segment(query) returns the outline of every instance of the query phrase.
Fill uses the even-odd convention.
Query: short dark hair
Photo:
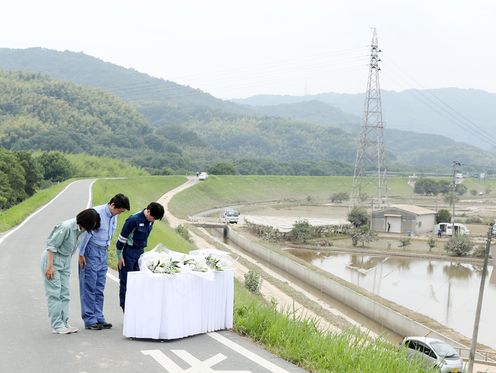
[[[150,212],[150,214],[154,219],[158,220],[160,220],[163,218],[164,214],[164,207],[160,204],[156,202],[152,202],[147,206],[146,210],[147,208]]]
[[[118,194],[117,194],[110,200],[108,204],[112,204],[113,203],[115,208],[119,208],[117,209],[123,208],[129,211],[130,209],[130,203],[128,197],[121,193],[120,193]]]
[[[100,216],[96,210],[92,208],[88,208],[80,212],[76,217],[76,223],[83,229],[87,231],[98,230],[100,226]]]

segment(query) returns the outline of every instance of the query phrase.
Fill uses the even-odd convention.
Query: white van
[[[435,225],[434,229],[434,233],[438,235],[440,231],[441,235],[452,236],[452,223],[440,223]],[[469,229],[463,224],[459,223],[455,223],[455,232],[456,234],[465,235],[469,235],[470,233]]]
[[[223,214],[222,218],[225,223],[236,224],[238,223],[240,214],[237,210],[230,208],[226,208]]]

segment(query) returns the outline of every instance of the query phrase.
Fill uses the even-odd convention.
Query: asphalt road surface
[[[229,331],[216,332],[170,341],[140,340],[124,338],[122,334],[123,315],[118,303],[118,285],[116,281],[117,273],[109,271],[105,293],[105,318],[115,326],[111,330],[93,331],[85,330],[80,315],[76,254],[72,263],[71,286],[70,323],[81,329],[78,333],[67,335],[53,335],[47,318],[47,310],[40,267],[40,259],[48,235],[55,224],[75,216],[80,211],[88,206],[91,180],[81,180],[71,184],[52,201],[27,219],[19,226],[0,237],[0,373],[19,372],[64,372],[91,373],[96,372],[199,373],[222,372],[228,373],[305,372],[299,368],[269,353],[247,339]]]

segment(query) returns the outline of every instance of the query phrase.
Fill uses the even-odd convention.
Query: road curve
[[[88,205],[92,180],[79,180],[71,184],[53,200],[17,227],[0,237],[0,321],[0,350],[2,354],[0,361],[0,372],[18,372],[57,373],[78,372],[82,373],[105,372],[133,373],[138,372],[156,373],[209,372],[278,372],[304,372],[303,370],[261,349],[249,340],[229,331],[205,334],[183,339],[162,342],[151,340],[130,340],[122,336],[122,314],[118,302],[118,284],[110,279],[116,275],[111,271],[105,291],[105,312],[107,320],[115,325],[112,329],[99,331],[84,330],[82,321],[79,315],[79,300],[76,261],[74,256],[71,278],[71,289],[70,318],[71,324],[82,329],[79,333],[67,335],[55,335],[51,333],[47,317],[47,310],[39,262],[48,235],[54,225],[61,221],[73,217]]]

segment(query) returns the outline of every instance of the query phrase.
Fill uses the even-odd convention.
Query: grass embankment
[[[64,188],[74,180],[72,179],[54,185],[38,192],[29,198],[19,204],[0,212],[0,233],[8,230],[19,224],[32,213],[47,203],[52,199]]]
[[[237,283],[235,287],[235,330],[239,333],[250,337],[263,345],[266,349],[299,366],[311,372],[321,373],[392,372],[397,373],[430,372],[413,360],[409,360],[404,353],[396,346],[382,339],[371,339],[365,334],[355,330],[345,331],[339,334],[323,332],[318,329],[318,325],[313,319],[302,319],[294,316],[295,313],[288,310],[285,314],[275,311],[274,307],[264,302],[257,296],[250,293],[244,287]]]
[[[164,194],[185,182],[186,178],[182,176],[169,176],[157,177],[152,176],[148,177],[117,179],[101,179],[96,181],[93,187],[93,205],[98,205],[106,203],[117,193],[124,193],[130,200],[131,210],[123,213],[118,217],[118,226],[109,249],[109,267],[116,269],[115,243],[118,235],[127,217],[145,208],[149,203],[157,200]],[[180,236],[163,221],[159,221],[154,224],[154,227],[148,241],[148,250],[161,243],[173,250],[183,252],[187,252],[194,249],[193,245]]]
[[[185,217],[204,210],[232,205],[268,201],[305,201],[306,203],[328,201],[334,193],[345,192],[350,193],[353,177],[341,176],[316,177],[298,176],[209,176],[208,179],[176,196],[169,204],[169,208],[173,214],[179,217]],[[393,194],[397,196],[410,196],[412,192],[407,183],[408,179],[404,177],[395,177],[388,179],[388,186]]]

